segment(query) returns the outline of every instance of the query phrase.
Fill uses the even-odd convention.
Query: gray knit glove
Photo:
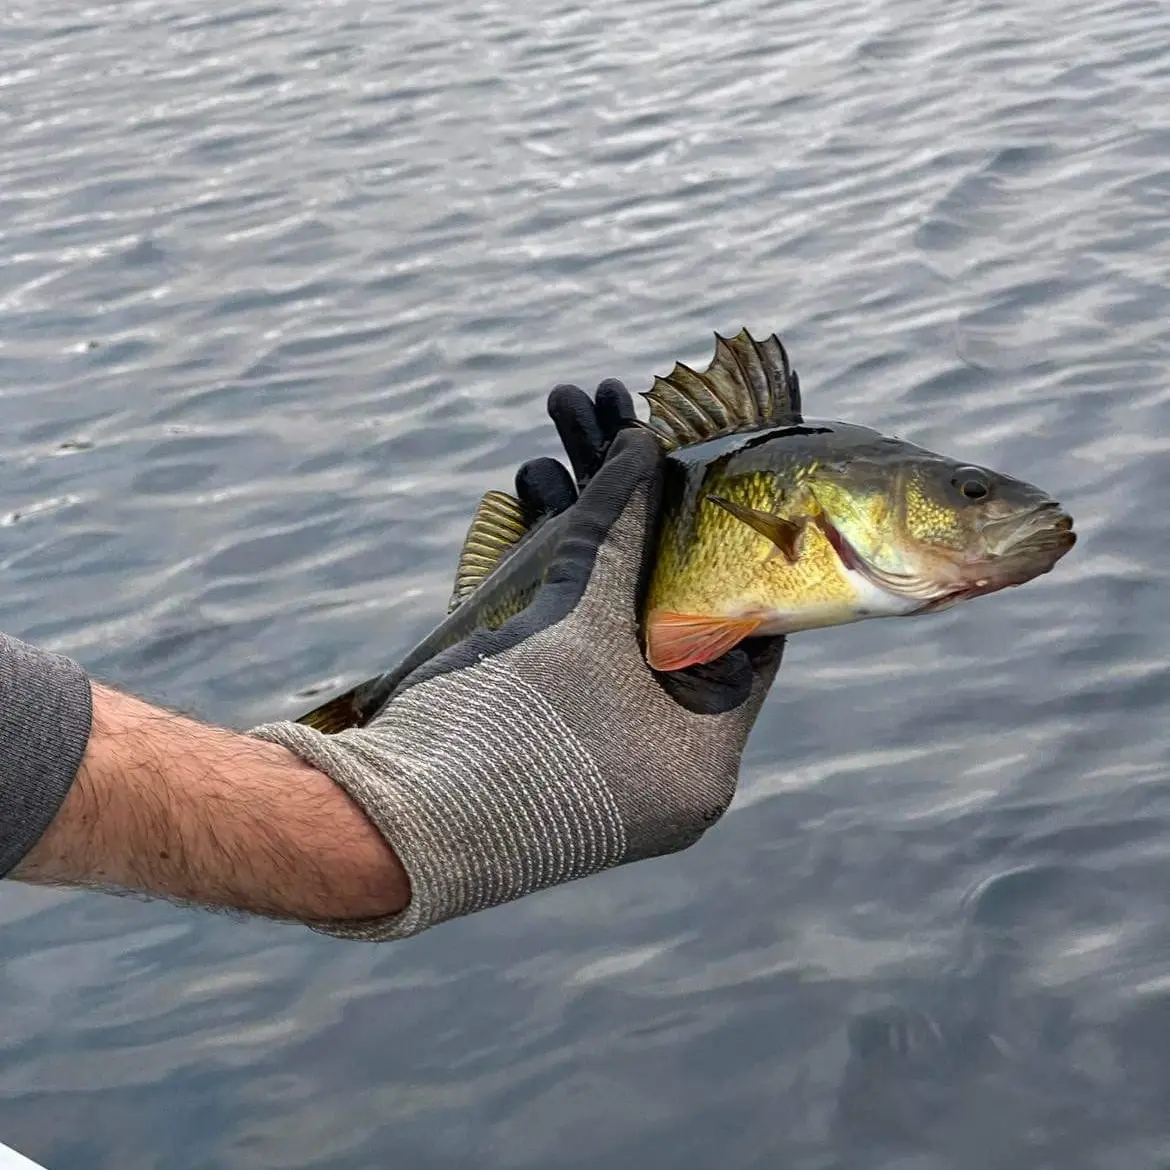
[[[613,444],[606,462],[585,484],[545,584],[527,610],[497,631],[482,630],[420,668],[369,726],[328,736],[295,722],[254,728],[252,734],[284,745],[337,781],[369,816],[402,861],[413,893],[405,911],[380,921],[318,923],[317,928],[340,936],[373,939],[402,938],[443,922],[624,863],[677,851],[692,844],[724,813],[734,794],[742,749],[782,657],[783,638],[759,639],[702,668],[660,676],[647,667],[640,644],[637,617],[661,493],[664,460],[657,439],[645,430],[625,430]]]

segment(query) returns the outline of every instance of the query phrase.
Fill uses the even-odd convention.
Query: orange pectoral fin
[[[732,649],[760,626],[762,619],[753,617],[731,618],[677,613],[655,609],[648,616],[646,624],[648,662],[653,669],[660,671],[673,671],[713,661]]]

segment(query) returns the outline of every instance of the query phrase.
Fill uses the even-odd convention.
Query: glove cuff
[[[282,745],[330,777],[344,789],[372,821],[399,858],[411,882],[411,902],[404,911],[380,920],[314,922],[314,928],[339,937],[381,940],[407,937],[443,922],[620,864],[627,852],[626,832],[617,806],[594,761],[568,724],[521,678],[489,657],[472,666],[408,688],[368,727],[326,736],[302,724],[283,722],[255,728],[248,734]]]

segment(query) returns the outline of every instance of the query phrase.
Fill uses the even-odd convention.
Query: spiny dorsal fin
[[[790,366],[785,350],[775,333],[763,342],[756,342],[745,328],[731,340],[715,334],[715,356],[705,372],[699,373],[678,362],[668,377],[657,377],[651,390],[643,394],[652,408],[649,422],[669,451],[727,434],[764,427],[799,424],[802,418],[798,375]]]
[[[517,498],[501,491],[489,491],[480,500],[463,544],[456,574],[454,589],[448,607],[448,613],[457,608],[497,566],[506,554],[529,530],[532,520],[524,506]]]

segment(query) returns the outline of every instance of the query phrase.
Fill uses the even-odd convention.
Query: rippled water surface
[[[1040,582],[917,623],[879,622],[798,637],[750,744],[736,804],[696,849],[545,893],[401,944],[371,947],[134,900],[9,888],[0,895],[0,1138],[57,1169],[364,1167],[1141,1168],[1170,1161],[1170,790],[1167,779],[1170,432],[1170,23],[1164,3],[659,0],[523,5],[468,0],[18,3],[0,33],[0,629],[74,655],[99,677],[236,727],[303,711],[306,691],[353,681],[391,661],[443,610],[461,534],[478,492],[507,485],[521,459],[557,450],[543,399],[555,382],[621,376],[638,390],[677,359],[705,363],[714,330],[780,331],[801,373],[809,413],[858,421],[1039,481],[1069,504],[1083,536],[1074,554]]]

